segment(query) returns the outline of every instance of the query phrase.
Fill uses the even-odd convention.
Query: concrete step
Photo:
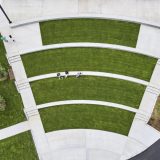
[[[8,61],[10,65],[13,63],[20,61],[21,61],[21,59],[20,55],[15,55],[17,56],[8,57]]]
[[[150,86],[149,85],[146,89],[146,91],[151,93],[154,94],[159,95],[160,94],[160,90],[154,87]]]
[[[28,107],[30,108],[25,108],[24,111],[27,118],[28,119],[31,117],[36,115],[39,114],[38,109],[35,107]]]
[[[146,115],[139,113],[137,113],[135,118],[136,118],[143,121],[147,123],[150,117]]]
[[[16,80],[15,84],[19,93],[23,90],[26,89],[30,88],[30,85],[28,81],[24,81],[18,82]]]

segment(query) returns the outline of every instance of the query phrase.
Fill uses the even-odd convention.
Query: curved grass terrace
[[[97,77],[87,76],[83,76],[79,78],[71,77],[64,79],[53,78],[36,81],[31,83],[32,90],[37,104],[41,104],[50,102],[66,100],[93,100],[106,101],[126,105],[131,107],[138,108],[145,89],[145,86],[127,81],[117,79],[109,78]]]
[[[98,19],[82,18],[78,18],[76,19],[66,19],[56,20],[41,22],[40,25],[42,40],[44,45],[60,43],[75,42],[93,42],[106,43],[115,44],[133,47],[136,47],[140,26],[139,24],[115,20]]]
[[[17,91],[17,90],[13,81],[7,80],[5,81],[0,81],[0,95],[2,95],[6,101],[6,107],[5,111],[1,111],[0,114],[0,129],[3,128],[7,127],[14,124],[24,121],[26,119],[24,115],[23,108],[23,106],[21,98]],[[5,56],[5,52],[6,53],[2,42],[0,42],[0,64],[1,62],[2,66],[6,68],[6,70],[7,70],[9,66],[7,60]]]
[[[66,70],[71,71],[97,71],[106,72],[124,75],[133,77],[144,80],[149,81],[156,63],[157,59],[146,56],[124,51],[108,49],[98,48],[64,48],[60,49],[56,49],[37,52],[32,54],[33,53],[27,54],[22,56],[22,58],[25,68],[28,77],[36,76],[38,75],[57,72],[62,72]]]
[[[62,106],[56,106],[45,109],[38,110],[40,111],[40,113],[45,132],[56,131],[54,130],[73,129],[95,129],[109,131],[114,132],[125,135],[129,135],[128,134],[135,114],[131,112],[116,108],[106,107],[94,105],[66,105]]]
[[[30,132],[25,132],[20,134],[19,134],[15,136],[5,139],[0,141],[0,159],[3,160],[38,160],[38,158],[36,150],[33,142],[32,139]]]

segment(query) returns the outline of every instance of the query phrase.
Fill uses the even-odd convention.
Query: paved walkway
[[[141,25],[139,34],[136,48],[140,50],[144,50],[142,51],[149,53],[147,54],[152,56],[159,57],[160,59],[160,47],[159,43],[160,39],[160,29],[145,25]]]
[[[110,157],[110,159],[117,160],[118,160],[123,150],[127,137],[117,134],[109,132],[100,131],[92,130],[67,130],[65,131],[58,132],[53,132],[47,133],[47,136],[49,141],[52,148],[53,154],[55,155],[55,159],[59,159],[61,160],[67,158],[65,159],[84,160],[89,159],[89,160],[94,157],[94,159],[98,159],[98,158],[102,157],[102,159]],[[116,143],[112,143],[113,140],[117,142],[120,145],[116,145]],[[74,158],[71,157],[75,156],[74,157]]]
[[[85,71],[70,71],[69,74],[69,76],[76,76],[77,74],[77,73],[81,72],[82,74],[82,76],[92,76],[103,77],[114,78],[124,80],[129,81],[140,84],[147,86],[149,83],[149,82],[135,78],[122,75],[109,73],[103,72],[86,71]],[[55,78],[57,77],[57,73],[51,73],[49,74],[41,75],[33,77],[28,78],[28,81],[31,82],[38,80],[40,80],[48,78]],[[61,75],[65,75],[65,73],[64,72],[60,72]]]
[[[115,103],[101,101],[93,100],[68,100],[64,101],[60,101],[47,103],[43,104],[37,105],[37,108],[40,109],[50,107],[58,106],[62,105],[77,104],[91,104],[109,107],[119,108],[125,110],[133,112],[138,112],[138,109],[136,109],[132,107],[127,106]],[[142,112],[141,114],[143,114]]]
[[[58,15],[64,15],[72,13],[73,14],[89,13],[92,14],[96,13],[97,14],[103,14],[109,16],[119,17],[123,17],[129,19],[134,19],[156,23],[160,25],[160,21],[159,17],[160,13],[159,7],[160,9],[160,4],[159,0],[149,1],[143,0],[139,1],[133,0],[118,0],[120,1],[115,0],[109,1],[111,0],[58,0],[60,1],[54,0],[41,0],[35,1],[31,0],[23,1],[14,0],[16,1],[10,0],[3,0],[2,4],[6,10],[6,11],[10,18],[14,21],[18,21],[35,18]]]
[[[0,130],[0,140],[2,140],[6,138],[8,138],[17,134],[30,130],[30,126],[28,122],[29,121],[24,121],[26,122],[17,123],[19,124],[13,125],[11,126]]]
[[[5,43],[5,47],[6,47],[8,61],[12,67],[14,74],[16,82],[17,89],[21,95],[24,106],[24,109],[31,131],[38,155],[40,160],[52,160],[50,149],[49,145],[45,136],[45,132],[41,121],[40,116],[36,107],[36,105],[32,92],[30,85],[27,79],[27,78],[20,55],[19,54],[19,47],[20,43],[16,40],[16,42],[13,42]],[[4,34],[5,36],[10,34],[13,35],[13,30],[9,28],[8,24],[7,24],[4,19],[4,23],[3,24],[3,20],[0,25],[0,30],[3,36]],[[15,134],[18,133],[18,130],[14,130],[16,131],[12,132],[8,135],[5,136],[11,136]],[[5,129],[1,131],[0,132],[2,135],[9,130]],[[1,20],[1,16],[0,18]]]
[[[147,88],[146,89],[144,94],[140,105],[139,110],[147,114],[143,117],[138,113],[137,113],[133,121],[128,137],[135,139],[140,142],[144,144],[146,147],[147,148],[157,141],[159,138],[160,140],[160,132],[159,132],[147,124],[150,118],[157,100],[158,96],[160,93],[160,60],[158,60],[158,61],[153,72],[150,82]],[[132,158],[130,156],[122,156],[122,159]],[[129,150],[128,147],[128,143],[127,141],[125,150]],[[133,154],[134,157],[137,154]],[[138,152],[137,153],[138,155]]]
[[[34,43],[30,46],[26,47],[25,46],[23,50],[21,50],[20,54],[23,55],[23,54],[27,54],[39,51],[47,50],[52,49],[64,48],[81,47],[85,47],[102,48],[106,48],[110,49],[126,51],[135,53],[149,56],[158,58],[158,55],[154,55],[153,53],[153,55],[145,50],[141,49],[140,49],[129,47],[119,45],[111,44],[99,43],[83,42],[78,42],[74,43],[62,43],[58,44],[46,45],[42,46],[40,45],[37,47]],[[26,48],[28,49],[25,49]]]
[[[127,141],[128,141],[128,137],[114,133],[105,131],[94,130],[82,129],[75,129],[71,130],[67,130],[50,132],[46,134],[52,150],[53,155],[56,160],[65,160],[63,159],[72,160],[109,160],[120,160],[121,155],[123,154],[123,150]],[[139,142],[133,139],[131,139],[130,144],[130,152],[136,152],[137,148],[139,150],[144,150],[145,146]],[[115,143],[112,142],[114,141]]]

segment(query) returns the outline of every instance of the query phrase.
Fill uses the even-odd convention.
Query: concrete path
[[[24,111],[30,125],[31,131],[33,138],[40,160],[49,160],[53,159],[51,158],[50,149],[47,140],[45,136],[45,132],[41,121],[40,116],[36,107],[36,105],[31,88],[29,83],[26,77],[26,74],[21,60],[20,55],[17,59],[17,56],[12,56],[11,53],[13,52],[9,52],[7,55],[8,59],[9,62],[12,67],[16,81],[16,86],[21,96],[24,106]]]
[[[158,60],[158,61],[153,72],[150,82],[147,88],[146,89],[144,94],[140,105],[139,110],[143,112],[147,115],[142,117],[139,113],[137,113],[133,121],[128,137],[135,139],[145,145],[147,148],[154,143],[159,139],[160,139],[160,132],[159,132],[147,124],[150,118],[157,100],[158,96],[160,93],[160,60]],[[131,158],[130,156],[123,156],[120,158],[124,159]],[[127,141],[125,150],[127,151],[128,149],[128,143]],[[135,156],[136,154],[132,155]]]
[[[160,6],[160,2],[159,0],[149,1],[143,0],[139,1],[133,0],[118,0],[120,1],[114,0],[60,0],[59,1],[55,0],[42,0],[34,1],[30,0],[24,1],[2,0],[2,4],[10,18],[14,21],[18,21],[35,18],[46,17],[46,16],[63,15],[71,13],[74,14],[87,13],[94,14],[94,13],[114,16],[118,16],[125,17],[129,19],[136,19],[144,21],[144,20],[149,22],[151,23],[155,23],[160,24],[160,9],[159,11]]]
[[[35,23],[27,25],[26,25],[22,27],[14,28],[13,30],[15,37],[16,40],[18,45],[19,53],[19,54],[24,51],[22,50],[27,50],[29,48],[34,48],[42,46],[42,43],[40,30],[39,23]]]
[[[160,29],[145,25],[141,25],[139,34],[136,48],[140,50],[144,50],[142,51],[149,53],[147,54],[152,56],[159,57],[160,59],[160,44],[159,46],[160,38]]]
[[[85,47],[102,48],[106,48],[110,49],[126,51],[135,53],[149,56],[157,58],[160,56],[158,55],[154,55],[153,53],[153,55],[145,50],[141,49],[140,49],[129,47],[119,45],[111,44],[99,43],[83,42],[77,42],[75,43],[62,43],[58,44],[46,45],[43,46],[39,45],[39,47],[35,46],[33,45],[35,44],[33,44],[26,49],[22,50],[21,51],[20,53],[21,55],[26,54],[33,53],[38,51],[42,51],[52,49],[66,48]]]
[[[20,55],[19,54],[19,46],[18,48],[19,42],[17,41],[15,42],[11,42],[5,43],[5,47],[6,47],[8,61],[11,66],[13,70],[16,82],[15,82],[17,89],[21,95],[24,106],[24,110],[30,127],[33,138],[38,155],[40,160],[52,160],[52,158],[49,145],[45,136],[45,134],[38,110],[37,111],[36,105],[32,92],[30,85],[27,79],[27,78]],[[13,31],[4,20],[4,24],[3,21],[1,22],[3,25],[0,24],[0,30],[3,36],[4,34],[5,36],[13,33]],[[6,134],[6,136],[10,136],[14,135],[14,134],[18,133],[18,129],[17,131],[15,127],[15,131],[10,133],[8,133],[9,135]],[[5,129],[4,128],[4,132],[9,132],[9,130]],[[11,129],[13,128],[14,130],[14,127],[11,127]],[[5,138],[5,136],[4,136],[1,138]],[[4,134],[3,131],[2,134]],[[1,16],[0,18],[1,20]]]
[[[30,130],[30,126],[28,122],[29,121],[24,121],[26,122],[17,123],[19,124],[13,125],[11,126],[0,130],[0,140],[2,140],[6,138],[8,138],[17,134]]]
[[[43,104],[37,105],[37,108],[40,109],[50,107],[65,105],[76,104],[86,104],[97,105],[101,106],[112,107],[121,109],[126,110],[132,112],[138,112],[138,109],[136,109],[132,107],[127,106],[115,103],[109,102],[100,101],[94,100],[68,100],[64,101],[60,101],[47,103]]]
[[[93,130],[83,129],[73,129],[71,130],[67,130],[51,132],[47,133],[46,135],[50,144],[52,151],[53,154],[55,159],[62,160],[66,159],[69,160],[99,160],[120,160],[120,158],[123,153],[124,148],[127,141],[128,141],[128,137],[118,134],[110,132],[104,131]],[[139,142],[133,139],[131,139],[130,148],[130,152],[136,152],[137,148],[139,150],[144,150],[145,146]],[[115,143],[112,142],[114,141]]]
[[[77,74],[77,73],[81,72],[82,74],[82,76],[90,76],[103,77],[112,78],[124,80],[129,81],[140,84],[147,86],[149,83],[149,82],[135,78],[127,76],[116,74],[109,73],[103,72],[86,71],[70,71],[69,74],[69,76],[76,76]],[[44,79],[49,78],[55,78],[57,77],[57,73],[51,73],[49,74],[41,75],[33,77],[28,78],[28,81],[31,82]],[[64,72],[60,72],[60,74],[65,76],[65,73]]]

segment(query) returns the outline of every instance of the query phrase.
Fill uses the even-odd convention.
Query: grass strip
[[[46,103],[54,101],[69,100],[96,100],[112,102],[121,104],[133,107],[138,108],[145,89],[145,86],[127,81],[116,79],[110,78],[96,77],[88,76],[84,76],[79,78],[71,77],[64,79],[53,78],[32,82],[31,85],[34,96],[37,103],[38,104]]]
[[[0,129],[3,128],[7,127],[14,124],[18,123],[25,120],[25,118],[23,110],[23,106],[22,101],[19,94],[18,94],[17,90],[13,81],[7,80],[5,81],[0,81],[0,95],[2,95],[6,101],[6,106],[7,104],[5,111],[1,111],[0,114]],[[1,62],[2,66],[6,68],[6,70],[7,70],[9,66],[8,65],[7,59],[6,59],[4,46],[2,42],[0,42],[0,64]]]
[[[20,134],[19,134],[15,136],[5,139],[0,141],[0,159],[3,160],[38,160],[38,158],[32,138],[30,132],[25,132]]]
[[[55,72],[59,72],[67,70],[70,71],[97,71],[106,72],[124,75],[133,77],[149,81],[156,63],[157,59],[146,56],[124,51],[108,49],[96,48],[62,48],[64,49],[59,49],[43,51],[27,54],[22,56],[22,58],[28,77]]]
[[[135,114],[121,109],[116,108],[99,106],[95,105],[66,105],[62,106],[56,106],[45,109],[40,109],[40,113],[45,130],[47,132],[58,130],[69,129],[95,129],[109,131],[114,132],[125,135],[128,135],[133,119]]]
[[[133,47],[136,47],[137,40],[139,32],[140,26],[139,24],[115,20],[95,19],[88,19],[85,18],[81,19],[69,19],[57,20],[41,22],[40,25],[41,32],[43,44],[46,45],[56,43],[78,42],[93,42],[106,43],[115,44]]]

